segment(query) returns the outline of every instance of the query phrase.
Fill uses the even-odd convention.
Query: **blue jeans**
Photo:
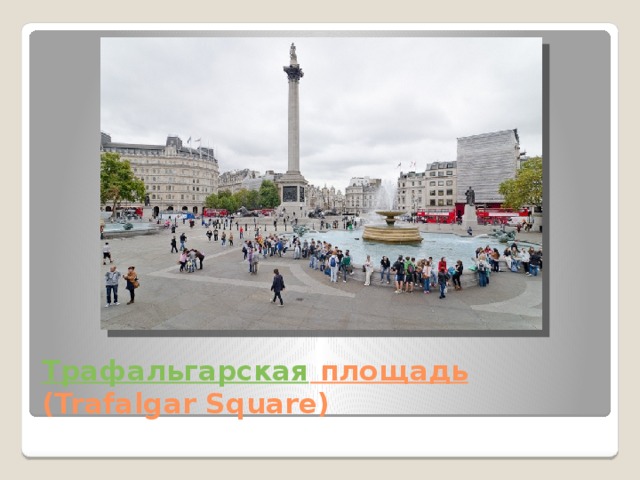
[[[427,278],[423,279],[423,291],[426,292],[430,292],[430,278]]]
[[[440,298],[445,297],[445,295],[444,291],[446,287],[446,283],[441,283],[439,284],[440,290]]]
[[[111,292],[113,291],[114,304],[118,302],[118,285],[107,285],[106,288],[107,304],[111,304]]]
[[[382,268],[381,273],[381,283],[383,280],[386,272],[387,281],[389,284],[390,280],[390,267],[386,267],[388,268]]]
[[[529,267],[529,273],[533,276],[538,276],[539,266],[530,264]]]
[[[486,272],[478,272],[478,276],[479,284],[480,287],[486,287],[487,283],[487,277]]]

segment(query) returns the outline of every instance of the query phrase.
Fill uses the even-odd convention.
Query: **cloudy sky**
[[[300,109],[300,171],[314,186],[332,185],[343,191],[352,177],[367,176],[393,181],[401,171],[423,171],[428,162],[456,160],[456,138],[509,129],[518,128],[521,146],[530,155],[542,155],[542,45],[541,38],[349,38],[304,36],[272,38],[103,38],[101,46],[101,128],[114,142],[164,144],[168,134],[177,134],[184,140],[201,138],[201,146],[214,148],[221,172],[238,169],[287,171],[287,145],[288,81],[282,67],[289,64],[289,46],[294,41],[304,76],[299,83]]]

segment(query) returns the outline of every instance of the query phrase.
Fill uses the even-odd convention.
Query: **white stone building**
[[[129,161],[135,176],[144,182],[147,192],[147,208],[152,208],[154,214],[165,211],[201,213],[206,196],[218,192],[218,181],[219,175],[218,162],[214,155],[213,149],[184,147],[180,138],[176,135],[168,135],[165,145],[131,144],[112,142],[111,136],[101,132],[101,152],[112,152],[119,153],[121,159]],[[127,204],[132,207],[145,207],[143,202],[136,204]],[[108,210],[111,206],[103,206]]]
[[[349,181],[349,186],[345,188],[344,211],[349,214],[360,214],[373,211],[377,208],[376,203],[382,187],[382,179],[372,179],[368,177],[354,177]]]
[[[455,206],[457,191],[457,162],[434,162],[427,165],[425,172],[401,172],[397,182],[396,204],[398,209],[413,213],[419,210],[434,211],[440,211],[444,209],[452,210]]]

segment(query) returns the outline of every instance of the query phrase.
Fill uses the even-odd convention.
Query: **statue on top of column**
[[[297,61],[296,48],[294,44],[295,43],[292,43],[290,49],[290,61],[291,65],[297,65],[298,63]]]

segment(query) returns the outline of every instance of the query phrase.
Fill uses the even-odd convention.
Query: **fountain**
[[[406,212],[391,210],[382,210],[374,212],[385,217],[386,225],[365,225],[362,239],[366,241],[372,241],[385,243],[406,244],[422,242],[423,239],[417,227],[396,227],[395,224],[397,216],[401,215]]]

